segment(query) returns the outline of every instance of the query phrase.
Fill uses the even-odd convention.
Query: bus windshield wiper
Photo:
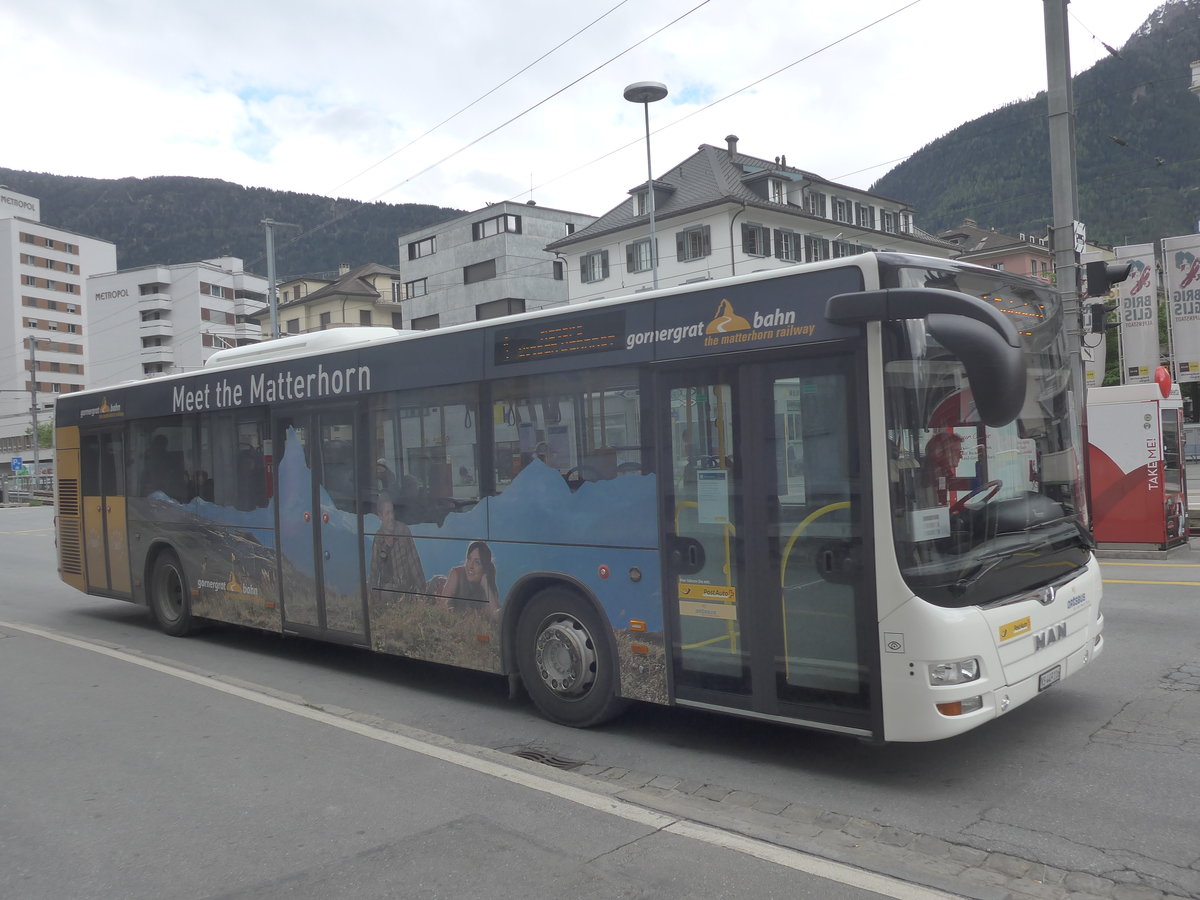
[[[972,574],[959,579],[948,589],[957,596],[962,596],[985,575],[1006,559],[1010,558],[1011,554],[1007,553],[994,553],[981,557],[978,567]]]

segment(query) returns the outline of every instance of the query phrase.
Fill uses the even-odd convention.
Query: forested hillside
[[[1164,5],[1119,49],[1119,56],[1108,56],[1074,79],[1080,218],[1087,224],[1089,239],[1111,244],[1142,242],[1195,231],[1200,213],[1200,97],[1190,92],[1190,61],[1200,59],[1200,0],[1175,0]],[[963,125],[925,147],[879,180],[872,190],[915,205],[919,227],[934,233],[960,224],[966,216],[1004,233],[1044,233],[1052,218],[1046,93],[1032,99],[1016,102]],[[1022,54],[1026,65],[1044,65],[1042,52]],[[981,56],[980,65],[994,65],[1002,47]],[[945,73],[946,77],[969,77],[969,73]]]
[[[15,191],[39,198],[43,223],[116,243],[119,269],[152,264],[177,264],[226,255],[242,258],[248,271],[266,274],[264,219],[299,225],[298,229],[280,228],[275,230],[276,264],[280,277],[336,270],[339,264],[381,263],[394,266],[398,261],[397,235],[458,215],[460,211],[427,205],[371,203],[241,186],[221,180],[186,177],[129,178],[109,180],[35,173],[0,168],[0,183]]]

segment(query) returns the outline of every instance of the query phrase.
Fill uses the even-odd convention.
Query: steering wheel
[[[601,480],[600,473],[592,467],[587,465],[581,465],[570,468],[564,477],[569,487],[573,490],[577,490],[584,482]]]
[[[959,514],[964,510],[973,511],[983,508],[999,491],[1003,485],[1002,481],[997,479],[986,483],[954,502],[950,508],[950,514]]]

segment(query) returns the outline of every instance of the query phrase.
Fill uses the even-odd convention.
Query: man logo
[[[1037,652],[1067,637],[1067,624],[1063,622],[1043,631],[1035,636],[1035,640],[1034,651]]]

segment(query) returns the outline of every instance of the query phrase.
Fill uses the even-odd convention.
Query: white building
[[[568,299],[564,260],[545,250],[546,245],[589,225],[595,217],[524,203],[505,201],[399,237],[399,267],[403,282],[403,328],[430,329],[567,303]]]
[[[899,201],[840,184],[787,165],[786,156],[767,161],[738,152],[738,137],[730,135],[724,148],[702,144],[696,153],[653,180],[659,288],[860,253],[869,250],[895,250],[949,258],[956,248],[915,227],[912,208]],[[547,249],[568,259],[570,302],[622,295],[653,287],[648,191],[645,180],[629,191],[630,197],[588,226],[548,244]]]
[[[241,258],[225,257],[206,261],[173,265],[154,265],[89,277],[87,286],[92,322],[92,348],[89,386],[98,387],[130,380],[200,368],[215,351],[262,340],[260,325],[248,317],[264,309],[267,279],[244,272]]]
[[[94,273],[112,271],[116,266],[115,244],[41,223],[40,200],[0,187],[0,349],[0,435],[0,454],[28,457],[33,447],[26,432],[32,427],[31,389],[36,389],[37,406],[47,408],[41,413],[39,425],[53,420],[50,406],[56,395],[94,386],[89,357],[92,311],[85,293],[86,278]],[[31,377],[31,367],[36,367],[36,377]]]

